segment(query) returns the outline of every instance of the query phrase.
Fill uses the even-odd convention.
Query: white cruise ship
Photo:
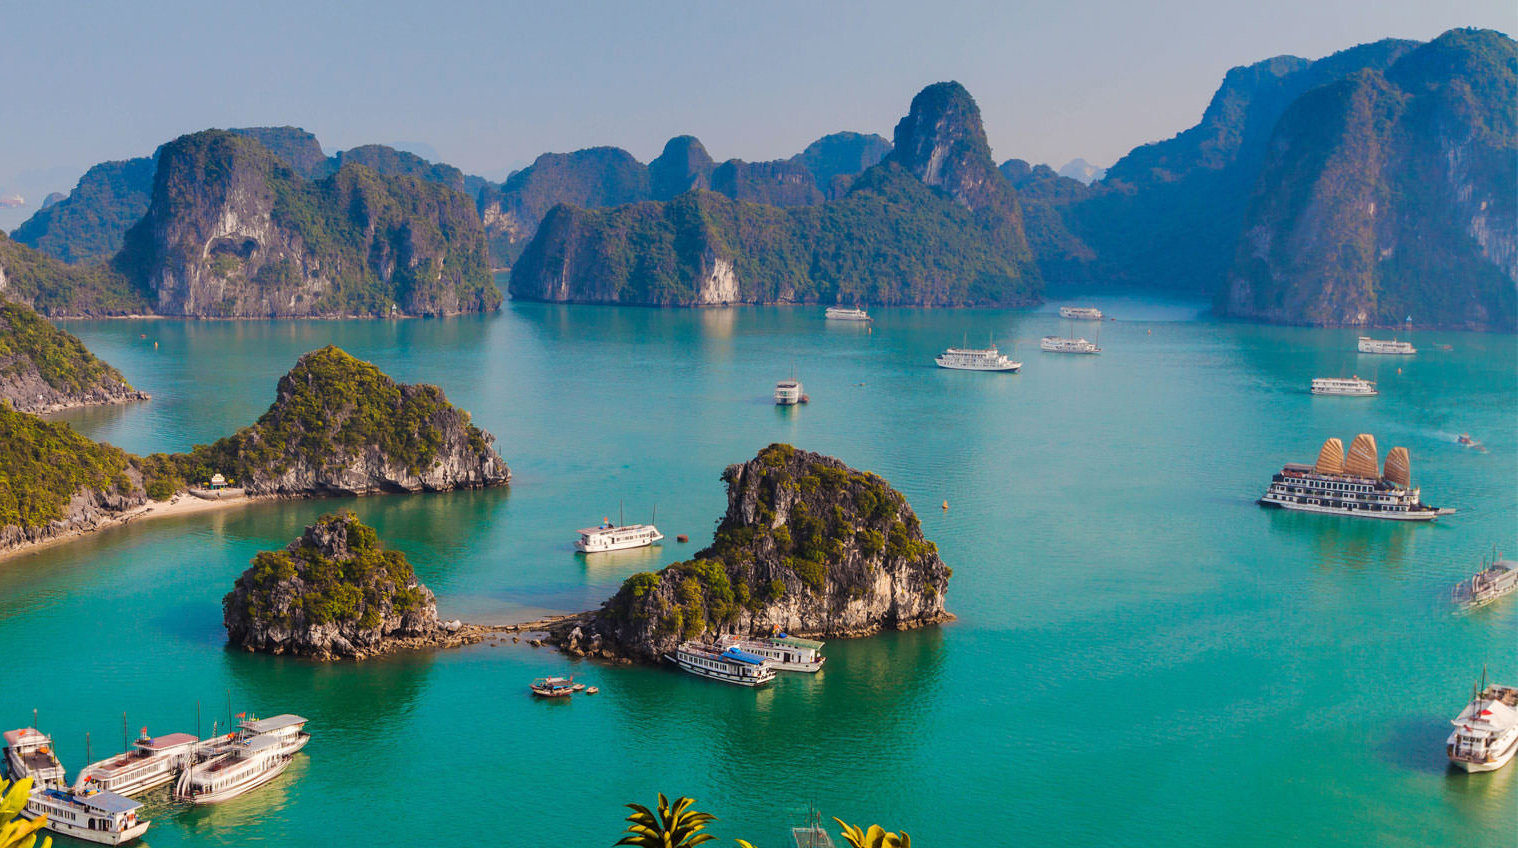
[[[101,791],[75,793],[50,788],[33,790],[21,814],[30,821],[45,814],[47,830],[84,841],[107,845],[121,845],[140,838],[148,829],[150,821],[137,818],[141,803],[116,793]]]
[[[1083,338],[1071,338],[1051,336],[1041,338],[1040,346],[1043,351],[1048,352],[1074,354],[1098,354],[1102,351],[1098,345]]]
[[[1490,562],[1483,560],[1483,569],[1471,577],[1458,583],[1453,592],[1453,599],[1456,604],[1466,609],[1474,609],[1490,603],[1501,597],[1518,591],[1518,562],[1498,559],[1494,556]]]
[[[1102,320],[1103,314],[1100,310],[1094,307],[1083,307],[1063,306],[1058,309],[1060,317],[1068,319],[1091,320]]]
[[[303,730],[309,719],[293,714],[281,714],[264,719],[252,718],[239,722],[238,738],[250,739],[256,736],[267,736],[275,738],[279,743],[281,753],[291,755],[302,749],[310,739],[310,734]]]
[[[287,751],[293,740],[272,734],[266,734],[236,739],[221,746],[216,754],[204,762],[192,764],[181,773],[173,794],[175,798],[199,805],[219,803],[238,796],[265,784],[282,772],[292,760],[293,752]]]
[[[597,553],[650,546],[664,538],[654,524],[614,525],[607,522],[598,527],[577,530],[578,537],[574,543],[576,550],[583,553]]]
[[[1017,372],[1023,364],[1012,360],[999,352],[998,348],[993,346],[986,349],[950,348],[934,358],[938,366],[945,369],[1002,372]]]
[[[1351,378],[1313,378],[1311,385],[1311,393],[1318,395],[1350,396],[1363,397],[1374,396],[1378,394],[1376,383],[1355,376]]]
[[[65,771],[54,751],[51,738],[34,728],[23,728],[4,732],[3,737],[6,747],[6,766],[12,781],[31,776],[36,788],[65,787]]]
[[[802,383],[794,378],[789,378],[777,382],[774,394],[775,404],[785,406],[795,405],[806,402],[810,399],[804,394]]]
[[[1363,336],[1358,338],[1358,352],[1368,354],[1397,355],[1411,355],[1417,353],[1416,349],[1411,343],[1394,339],[1388,340],[1381,340]]]
[[[157,737],[148,737],[144,732],[130,751],[86,766],[75,779],[74,792],[97,790],[127,796],[141,793],[168,782],[193,758],[198,738],[187,733],[175,733]]]
[[[743,639],[734,635],[722,636],[717,644],[722,647],[735,647],[766,659],[778,670],[814,673],[822,669],[826,658],[819,654],[824,642],[789,636],[780,632],[773,636]]]
[[[666,659],[677,664],[680,668],[695,675],[738,685],[754,687],[763,685],[774,679],[776,673],[772,663],[765,658],[733,646],[724,648],[692,641],[687,641],[680,644],[674,653],[666,655]]]
[[[1472,700],[1452,723],[1455,727],[1446,741],[1446,753],[1453,764],[1468,772],[1489,772],[1500,768],[1512,760],[1518,749],[1518,687],[1494,685],[1477,688]]]
[[[1294,510],[1372,518],[1411,521],[1426,521],[1456,512],[1451,508],[1438,508],[1421,504],[1419,488],[1410,486],[1410,456],[1404,447],[1395,447],[1387,454],[1383,473],[1377,470],[1378,453],[1374,437],[1369,434],[1360,434],[1353,440],[1347,458],[1339,438],[1330,438],[1324,444],[1315,464],[1288,463],[1274,478],[1259,504]]]
[[[849,321],[870,321],[871,319],[865,310],[858,308],[852,308],[833,306],[826,309],[825,316],[827,319]]]

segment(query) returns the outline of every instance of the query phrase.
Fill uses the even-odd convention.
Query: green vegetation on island
[[[0,302],[0,398],[9,399],[18,410],[35,411],[118,398],[124,399],[141,397],[125,380],[121,373],[89,352],[79,339],[57,327],[26,306],[11,302]]]
[[[99,263],[70,265],[0,234],[0,297],[25,304],[42,314],[54,317],[105,316],[140,314],[151,311],[151,301],[145,292],[135,287],[127,277],[108,265]]]
[[[39,528],[65,517],[71,499],[81,491],[98,493],[103,497],[130,497],[140,490],[129,473],[133,457],[116,447],[90,440],[62,422],[50,422],[12,408],[9,403],[0,400],[0,542],[11,542],[13,533]]]

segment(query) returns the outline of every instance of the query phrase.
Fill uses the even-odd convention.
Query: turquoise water
[[[70,769],[119,747],[122,719],[160,734],[225,720],[228,691],[236,711],[297,712],[312,719],[313,742],[276,784],[223,806],[188,811],[151,797],[149,845],[613,844],[626,802],[687,793],[720,818],[715,833],[777,848],[809,804],[850,821],[907,829],[921,846],[1111,842],[1124,845],[1512,844],[1518,831],[1518,766],[1478,777],[1446,770],[1441,741],[1485,663],[1496,679],[1518,683],[1518,598],[1470,615],[1451,615],[1447,592],[1493,546],[1518,551],[1518,351],[1513,337],[1419,332],[1423,353],[1406,360],[1357,356],[1354,333],[1205,322],[1187,304],[1097,300],[1121,320],[1102,325],[1100,358],[1040,354],[1035,340],[1064,326],[1051,312],[880,310],[874,329],[826,324],[815,309],[662,310],[513,304],[487,318],[386,322],[92,322],[67,325],[154,400],[64,416],[90,435],[138,452],[181,449],[252,422],[298,354],[333,342],[402,380],[436,382],[493,434],[516,475],[509,490],[272,504],[137,524],[0,562],[0,646],[33,675],[0,683],[0,725],[27,725],[34,707]],[[225,650],[219,600],[256,551],[284,545],[321,512],[350,507],[411,559],[446,616],[486,622],[594,607],[628,575],[695,552],[725,508],[720,471],[774,441],[787,441],[880,473],[905,493],[955,573],[947,601],[960,620],[941,628],[829,644],[827,671],[747,692],[655,668],[609,668],[510,643],[331,666]],[[1425,501],[1461,510],[1431,527],[1264,511],[1253,503],[1284,460],[1313,460],[1323,438],[1367,432],[1410,449]],[[572,554],[572,531],[618,511],[635,520],[656,509],[660,528],[695,542],[588,561]],[[1017,376],[945,372],[930,365],[938,349],[992,335],[1028,364]],[[567,671],[603,690],[561,705],[528,698],[530,678]],[[1379,399],[1313,398],[1310,377],[1352,373],[1381,381]],[[795,368],[813,403],[785,410],[769,403],[773,382]],[[1486,443],[1487,454],[1454,444],[1465,430]]]

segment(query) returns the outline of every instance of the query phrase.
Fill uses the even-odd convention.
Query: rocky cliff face
[[[354,512],[323,516],[283,550],[260,552],[223,600],[224,622],[230,643],[251,651],[304,656],[320,659],[361,658],[428,641],[447,633],[437,616],[434,594],[419,582],[403,553],[383,548],[374,530],[359,522]]]
[[[141,157],[133,159],[103,163],[90,168],[67,197],[38,211],[11,234],[15,240],[65,262],[74,263],[106,260],[121,248],[125,232],[143,216],[150,201],[156,157]]]
[[[238,481],[250,494],[296,496],[434,491],[502,485],[510,480],[510,470],[492,447],[494,436],[470,424],[468,413],[451,405],[437,386],[399,384],[369,364],[330,346],[306,355],[279,381],[276,400],[255,425],[183,457],[180,464],[196,471],[189,479],[204,479],[218,471]]]
[[[593,208],[646,200],[649,196],[649,174],[647,168],[623,149],[612,147],[596,147],[565,154],[542,154],[528,167],[510,177],[498,187],[488,187],[479,195],[478,204],[489,241],[493,263],[498,267],[510,266],[534,234],[547,212],[557,204],[568,204],[582,208]]]
[[[665,201],[693,189],[711,189],[710,178],[715,166],[712,158],[699,140],[692,136],[682,135],[669,140],[658,157],[648,164],[651,199]]]
[[[1518,325],[1518,202],[1511,187],[1518,183],[1518,126],[1511,104],[1518,100],[1518,43],[1495,32],[1467,30],[1451,32],[1402,56],[1384,72],[1367,70],[1307,93],[1290,106],[1275,129],[1219,306],[1229,316],[1278,322],[1349,326],[1400,325],[1409,315],[1417,325],[1509,330]]]
[[[912,161],[936,182],[931,186],[890,157],[851,180],[846,195],[820,204],[785,207],[734,200],[714,192],[689,191],[667,202],[631,204],[603,211],[556,206],[512,269],[510,288],[515,298],[552,301],[696,306],[718,303],[830,303],[933,306],[1024,305],[1038,301],[1042,286],[1025,237],[1014,190],[990,162],[975,105],[955,83],[931,97],[918,97],[902,135],[925,162]],[[941,131],[947,135],[939,144],[925,136]],[[799,175],[795,160],[785,165]]]
[[[315,180],[328,176],[337,169],[337,163],[326,156],[317,138],[306,130],[292,126],[271,127],[235,128],[229,132],[256,140],[297,174],[308,180]]]
[[[354,164],[319,182],[305,181],[255,139],[221,131],[207,131],[180,138],[161,148],[152,201],[145,218],[130,230],[116,265],[154,295],[158,313],[200,317],[283,317],[412,314],[449,314],[494,309],[501,299],[488,274],[482,229],[469,200],[453,190],[408,177],[388,177]]]
[[[723,163],[712,172],[710,180],[712,190],[737,200],[780,207],[816,205],[825,199],[811,172],[801,163],[791,160],[750,163],[734,159]]]
[[[913,98],[909,113],[897,123],[891,158],[927,185],[943,190],[958,202],[972,210],[1008,204],[1016,208],[1015,194],[996,169],[985,134],[978,106],[966,90],[958,82],[943,82],[928,86]]]
[[[773,444],[749,462],[731,466],[722,475],[728,487],[728,508],[711,545],[689,562],[676,563],[659,572],[634,575],[582,628],[575,647],[654,662],[685,639],[711,640],[721,633],[762,634],[777,626],[789,632],[835,638],[922,626],[953,618],[943,607],[951,571],[942,561],[904,498],[876,475],[855,471],[834,458]],[[566,647],[569,634],[558,634]]]
[[[148,395],[132,388],[119,371],[92,355],[77,338],[53,325],[25,306],[14,303],[0,303],[0,399],[8,400],[14,408],[22,412],[45,413],[81,406],[118,403],[148,399]]]
[[[409,176],[444,186],[461,193],[466,193],[466,178],[460,170],[447,164],[430,162],[415,154],[382,145],[370,144],[339,152],[333,158],[336,164],[333,170],[348,164],[364,165],[383,175],[392,176]]]

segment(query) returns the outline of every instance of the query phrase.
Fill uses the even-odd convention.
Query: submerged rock
[[[755,459],[728,467],[722,476],[728,487],[728,508],[711,545],[687,562],[675,563],[658,572],[634,574],[597,613],[564,624],[554,638],[560,645],[597,645],[602,654],[656,661],[684,639],[711,639],[720,634],[765,634],[777,627],[792,633],[832,637],[863,636],[886,629],[908,629],[952,619],[943,602],[952,570],[939,557],[936,546],[924,538],[917,517],[902,495],[875,474],[858,471],[833,458],[777,443],[764,449]]]
[[[434,594],[418,581],[403,552],[385,549],[372,528],[362,524],[352,511],[324,516],[283,550],[260,552],[223,600],[224,622],[230,642],[248,650],[326,659],[368,657],[400,647],[440,644],[456,636],[459,628],[449,628],[438,619]]]

